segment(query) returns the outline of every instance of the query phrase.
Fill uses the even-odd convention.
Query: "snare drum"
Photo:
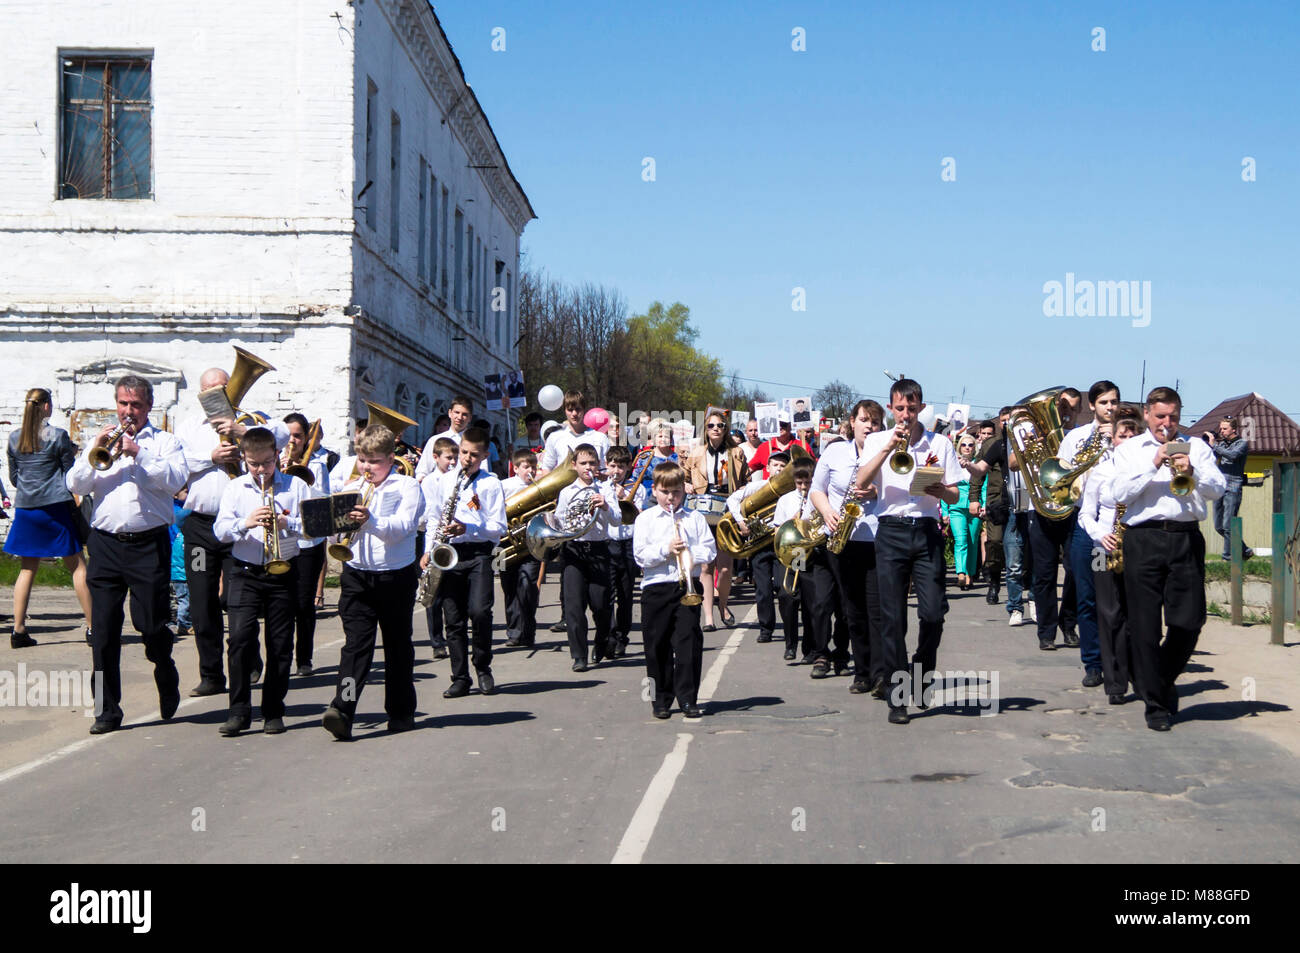
[[[710,527],[714,527],[720,522],[727,512],[726,505],[727,496],[723,494],[704,493],[689,495],[685,502],[686,508],[701,513]]]

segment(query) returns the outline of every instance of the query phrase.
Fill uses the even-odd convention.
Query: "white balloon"
[[[537,397],[539,403],[546,411],[556,411],[562,406],[564,397],[563,392],[558,386],[552,384],[542,387],[539,391]]]

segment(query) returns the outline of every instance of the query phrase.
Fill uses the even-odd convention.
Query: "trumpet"
[[[1170,483],[1170,493],[1177,497],[1185,497],[1196,489],[1197,481],[1190,469],[1182,469],[1174,466],[1172,459],[1166,458],[1165,463],[1172,472]]]
[[[119,424],[110,434],[104,446],[91,448],[88,458],[92,468],[98,471],[105,471],[111,468],[113,462],[121,456],[122,451],[121,440],[124,434],[134,436],[136,429],[132,420],[128,420]]]
[[[302,452],[298,458],[293,458],[288,446],[284,452],[284,464],[281,469],[288,475],[297,477],[305,482],[310,486],[314,485],[314,475],[309,467],[309,462],[319,446],[321,437],[321,422],[319,419],[310,426]]]
[[[902,475],[912,472],[915,466],[915,461],[912,455],[907,451],[908,441],[905,437],[896,439],[896,449],[889,459],[890,469],[896,474]]]
[[[678,582],[686,590],[680,601],[682,606],[693,606],[700,605],[703,600],[702,594],[694,592],[691,581],[693,573],[694,563],[688,546],[675,555],[679,571]],[[680,519],[674,518],[674,541],[683,542],[680,532]]]
[[[278,524],[278,514],[275,503],[274,475],[272,474],[262,488],[262,505],[271,509],[270,521],[263,529],[264,539],[263,568],[272,575],[280,575],[288,572],[291,567],[290,562],[282,558],[280,548],[280,534]]]
[[[344,563],[351,561],[355,557],[350,545],[358,530],[354,530],[341,537],[338,542],[329,545],[327,551],[330,557]],[[367,484],[360,501],[360,508],[366,508],[376,487],[372,482]]]

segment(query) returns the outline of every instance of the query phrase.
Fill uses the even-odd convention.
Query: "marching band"
[[[1085,687],[1102,686],[1110,704],[1124,704],[1132,683],[1152,730],[1167,731],[1178,713],[1177,681],[1205,622],[1205,543],[1197,525],[1227,486],[1210,445],[1180,435],[1181,398],[1170,387],[1152,389],[1142,405],[1122,404],[1118,386],[1101,379],[1086,394],[1092,420],[1073,427],[1085,396],[1072,388],[1051,388],[1025,397],[995,421],[972,422],[957,441],[924,426],[922,385],[902,377],[891,386],[888,408],[864,399],[851,408],[842,433],[813,452],[783,418],[777,438],[728,431],[728,414],[710,411],[698,446],[676,449],[667,423],[641,424],[647,447],[630,449],[590,426],[584,394],[564,393],[565,422],[541,442],[539,418],[510,456],[510,479],[489,470],[489,441],[465,396],[451,401],[448,426],[417,450],[400,439],[413,421],[374,403],[351,457],[330,471],[319,423],[293,412],[279,422],[240,406],[251,383],[273,367],[240,350],[234,372],[211,368],[200,377],[202,416],[174,436],[151,425],[152,386],[136,375],[116,381],[116,423],[103,428],[66,473],[67,490],[94,500],[87,544],[93,666],[105,695],[92,734],[122,726],[120,655],[125,596],[154,668],[161,718],[171,719],[180,700],[168,606],[172,498],[185,487],[189,511],[182,533],[200,678],[191,695],[229,694],[224,736],[237,736],[252,724],[252,690],[262,671],[262,731],[282,734],[293,659],[299,676],[312,674],[317,589],[330,555],[341,563],[339,610],[345,641],[323,727],[338,740],[348,740],[380,637],[384,653],[384,704],[391,732],[411,729],[417,708],[411,623],[417,601],[426,611],[435,660],[450,657],[449,699],[497,691],[492,671],[494,576],[500,574],[509,648],[535,646],[539,577],[547,563],[560,564],[562,612],[574,673],[629,651],[637,576],[644,657],[654,718],[704,715],[698,700],[704,633],[714,630],[713,604],[727,628],[736,623],[727,603],[735,565],[753,582],[759,643],[772,642],[779,606],[788,663],[802,650],[814,679],[852,672],[851,693],[881,699],[890,724],[908,724],[911,706],[929,707],[948,606],[944,525],[963,533],[958,577],[964,590],[984,565],[992,604],[998,601],[1005,529],[1008,610],[1017,622],[1022,544],[1032,567],[1032,611],[1040,649],[1055,649],[1058,626],[1080,651]],[[304,508],[341,501],[328,527],[308,530]],[[908,667],[908,592],[917,596],[917,637]],[[1067,584],[1058,602],[1059,567]]]

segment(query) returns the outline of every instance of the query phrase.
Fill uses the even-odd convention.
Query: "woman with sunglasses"
[[[749,469],[738,441],[727,432],[725,414],[713,412],[706,419],[705,442],[689,455],[686,465],[687,493],[726,497],[743,487],[749,478]],[[708,583],[716,569],[717,604],[721,621],[728,627],[735,625],[735,617],[727,605],[730,592],[733,557],[719,548],[715,562],[701,568],[701,579],[705,581],[703,588],[703,631],[716,631],[713,621],[714,587]]]
[[[982,524],[981,516],[971,515],[969,508],[970,482],[968,478],[957,485],[960,494],[957,502],[951,505],[941,501],[941,507],[954,541],[954,566],[960,590],[969,590],[977,568],[979,549],[978,543]],[[959,462],[963,468],[968,470],[974,458],[976,443],[975,436],[968,432],[958,437],[957,448]],[[983,514],[986,501],[987,482],[981,484],[978,513]]]

